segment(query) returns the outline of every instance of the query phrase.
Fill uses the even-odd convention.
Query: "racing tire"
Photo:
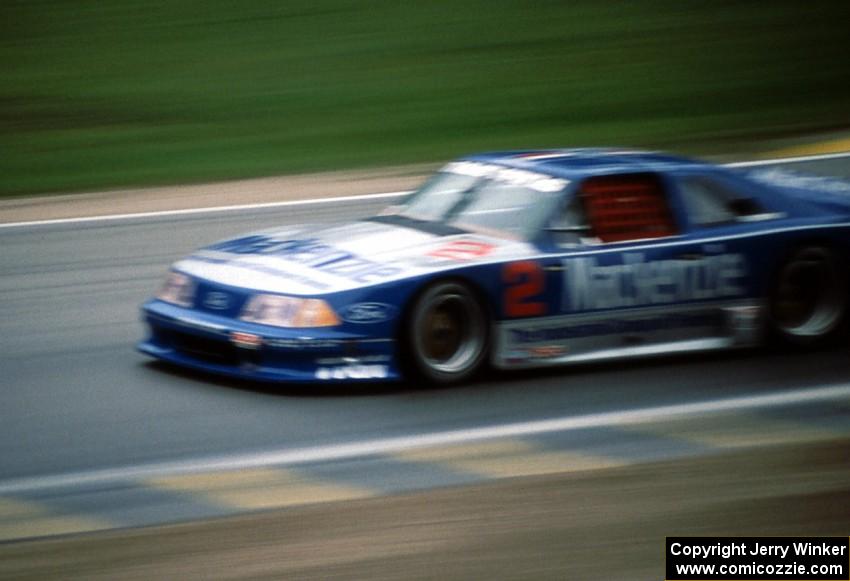
[[[418,376],[433,384],[450,384],[470,378],[478,372],[486,358],[489,336],[489,324],[485,307],[475,293],[465,284],[452,281],[437,282],[425,289],[415,300],[409,314],[406,331],[409,365]]]
[[[848,280],[846,268],[833,251],[823,246],[806,246],[792,252],[778,270],[769,300],[769,312],[770,330],[774,338],[784,345],[803,346],[815,346],[830,342],[846,328],[848,305]]]

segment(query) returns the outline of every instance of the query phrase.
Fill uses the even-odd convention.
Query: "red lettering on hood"
[[[494,245],[483,242],[471,240],[456,240],[431,251],[428,256],[460,261],[477,259],[487,255],[493,250]]]

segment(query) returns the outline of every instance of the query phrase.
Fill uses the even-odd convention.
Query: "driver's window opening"
[[[644,175],[622,175],[591,178],[583,183],[578,194],[588,218],[593,236],[603,243],[656,238],[675,235],[677,231],[662,185],[657,177],[651,174]]]

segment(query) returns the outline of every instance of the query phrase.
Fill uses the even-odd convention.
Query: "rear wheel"
[[[476,373],[484,361],[488,345],[488,325],[484,307],[472,291],[462,283],[446,281],[429,286],[416,300],[411,310],[406,331],[410,358],[415,371],[430,382],[445,384],[463,380]]]
[[[824,247],[812,246],[797,250],[789,257],[778,272],[770,302],[770,316],[774,334],[786,343],[799,344],[815,344],[823,342],[836,335],[844,322],[847,310],[847,274],[843,265],[832,251]]]

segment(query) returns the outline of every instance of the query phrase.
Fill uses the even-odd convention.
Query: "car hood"
[[[174,268],[191,276],[220,284],[266,292],[300,295],[313,295],[337,292],[460,267],[478,262],[513,259],[534,254],[535,248],[527,243],[491,235],[473,233],[434,223],[415,222],[387,215],[343,225],[290,227],[263,231],[226,240],[212,245],[175,264]]]

